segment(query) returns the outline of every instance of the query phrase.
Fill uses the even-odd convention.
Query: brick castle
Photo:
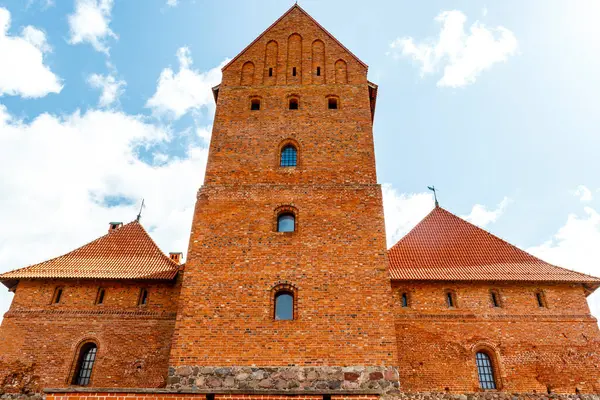
[[[0,328],[0,393],[44,393],[53,400],[100,399],[240,399],[289,400],[372,399],[416,393],[552,393],[573,394],[600,393],[600,334],[596,320],[591,315],[585,298],[600,286],[600,279],[548,264],[469,223],[438,206],[391,249],[386,249],[382,194],[376,176],[372,128],[378,87],[367,80],[367,66],[296,4],[223,68],[222,83],[212,90],[217,106],[204,184],[198,191],[186,263],[182,265],[180,253],[163,254],[137,220],[127,224],[111,223],[108,234],[65,255],[0,275],[0,280],[15,296]]]

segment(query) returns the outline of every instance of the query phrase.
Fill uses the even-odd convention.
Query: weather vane
[[[136,222],[137,221],[139,222],[141,218],[142,211],[145,206],[144,201],[144,199],[142,199],[142,201],[141,205],[140,210],[136,218]]]
[[[428,189],[432,191],[433,191],[434,195],[435,202],[435,206],[436,208],[440,206],[439,205],[437,198],[436,190],[435,186],[427,186]]]

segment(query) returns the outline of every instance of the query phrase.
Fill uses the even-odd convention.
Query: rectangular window
[[[147,289],[143,288],[140,291],[140,293],[138,301],[138,305],[141,306],[146,305],[148,302],[148,293]]]
[[[56,288],[54,294],[53,293],[52,303],[55,304],[59,304],[61,300],[63,289],[64,288],[58,287],[60,288]]]
[[[338,107],[338,102],[336,98],[329,98],[328,101],[328,109],[337,109]]]
[[[251,110],[253,111],[260,110],[260,100],[258,99],[252,99],[251,102]]]
[[[454,296],[452,292],[447,292],[446,295],[447,304],[449,308],[451,308],[455,307],[455,301]]]
[[[273,68],[269,68],[268,75],[269,73],[269,77],[272,77],[273,75]]]
[[[297,76],[297,72],[296,67],[293,67],[292,70],[292,74],[294,77]]]
[[[500,303],[499,300],[498,295],[496,292],[492,291],[491,294],[491,299],[493,307],[497,307],[496,308],[500,307]]]
[[[401,303],[403,308],[407,308],[408,306],[408,297],[407,293],[402,293],[401,299]]]
[[[104,303],[105,291],[105,289],[103,288],[99,288],[97,295],[96,301],[95,303],[96,305],[100,305]]]
[[[545,308],[546,306],[546,304],[544,296],[542,292],[537,292],[536,294],[536,298],[538,306],[541,308]]]
[[[316,75],[319,76],[321,75],[321,71],[320,67],[317,67],[316,71]]]

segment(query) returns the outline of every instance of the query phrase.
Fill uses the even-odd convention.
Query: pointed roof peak
[[[328,31],[305,10],[296,2],[266,29],[260,34],[247,46],[225,65],[220,69],[223,71],[231,65],[238,59],[253,45],[257,42],[268,32],[288,15],[295,10],[299,11],[307,17],[318,27],[335,42],[358,62],[363,66],[368,69],[368,65],[361,60]]]
[[[6,282],[22,279],[56,278],[73,279],[130,279],[171,280],[176,276],[181,266],[164,254],[145,230],[139,221],[134,220],[76,249],[61,256],[36,264],[1,274],[0,281]]]
[[[472,280],[495,281],[541,281],[590,283],[600,286],[600,279],[595,277],[556,266],[546,262],[520,249],[504,240],[450,212],[439,206],[437,206],[409,232],[388,250],[390,275],[395,280]]]

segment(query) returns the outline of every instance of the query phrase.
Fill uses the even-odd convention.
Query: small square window
[[[293,98],[289,100],[289,109],[292,110],[298,110],[299,106],[298,100],[299,99]]]
[[[338,102],[337,98],[329,98],[328,101],[328,109],[338,109]]]
[[[258,99],[252,99],[251,102],[251,110],[253,111],[260,110],[260,100]]]

